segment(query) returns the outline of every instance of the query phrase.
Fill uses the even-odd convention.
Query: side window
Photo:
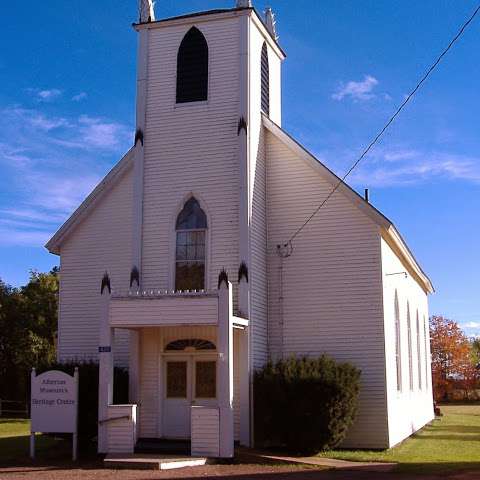
[[[413,360],[412,337],[411,319],[410,310],[410,305],[407,301],[407,323],[408,339],[407,337],[408,343],[408,350],[409,372],[409,387],[412,392],[414,388],[413,369]]]
[[[261,61],[261,108],[263,112],[268,116],[270,112],[270,80],[269,61],[267,45],[265,41],[262,48]]]
[[[397,391],[402,392],[402,376],[401,353],[401,333],[400,316],[398,294],[395,290],[394,308],[395,316],[395,351],[396,367],[397,387]]]
[[[176,228],[176,247],[175,270],[175,289],[178,291],[197,290],[204,290],[206,270],[205,266],[206,256],[206,243],[207,219],[197,200],[192,197],[185,204],[183,209],[177,217]]]
[[[418,385],[420,391],[422,388],[422,370],[421,347],[421,341],[420,324],[419,313],[417,308],[416,313],[416,324],[417,352],[417,359],[418,381]]]
[[[177,80],[176,103],[184,103],[200,101],[206,101],[208,98],[208,74],[209,54],[207,41],[202,33],[196,27],[192,27],[187,33],[183,39],[180,46],[177,58]]]

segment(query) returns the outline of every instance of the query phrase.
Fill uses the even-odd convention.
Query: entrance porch
[[[99,453],[133,453],[138,439],[190,441],[192,456],[227,458],[232,457],[235,440],[245,446],[250,446],[250,387],[248,339],[249,332],[248,321],[233,315],[232,288],[225,281],[217,292],[203,292],[134,294],[122,297],[104,295],[105,305],[101,329],[99,393]],[[115,329],[128,329],[130,333],[130,363],[129,367],[130,387],[130,405],[112,405],[113,379],[113,355],[112,348]]]

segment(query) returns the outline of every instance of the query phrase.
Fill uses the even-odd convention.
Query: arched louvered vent
[[[215,344],[210,341],[206,340],[198,339],[181,339],[183,340],[178,340],[171,342],[166,346],[165,351],[183,351],[188,348],[192,348],[199,351],[211,350],[215,350],[216,348]]]
[[[200,101],[206,101],[208,98],[208,68],[209,58],[208,45],[204,36],[196,27],[192,27],[187,33],[183,39],[178,52],[177,63],[177,84],[176,103],[184,103]]]
[[[270,114],[270,81],[269,64],[268,51],[266,43],[263,44],[261,59],[261,108],[264,113],[268,115]]]

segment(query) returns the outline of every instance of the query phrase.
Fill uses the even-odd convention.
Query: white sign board
[[[74,433],[74,455],[75,457],[76,445],[78,402],[78,372],[77,368],[73,377],[61,371],[48,371],[37,376],[33,368],[31,378],[31,423],[32,443],[34,439],[35,432],[50,433]]]

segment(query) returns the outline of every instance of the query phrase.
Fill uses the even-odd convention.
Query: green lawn
[[[29,455],[30,429],[30,421],[26,419],[12,419],[0,418],[0,464],[16,462],[23,462],[28,459]],[[36,455],[38,459],[67,458],[70,450],[70,446],[69,442],[63,440],[59,440],[43,435],[37,435],[36,440]]]
[[[404,472],[437,473],[472,470],[480,469],[480,405],[451,405],[441,407],[444,416],[423,429],[412,437],[394,448],[386,451],[363,451],[337,450],[320,454],[325,457],[355,461],[395,462],[399,464],[397,469]]]

